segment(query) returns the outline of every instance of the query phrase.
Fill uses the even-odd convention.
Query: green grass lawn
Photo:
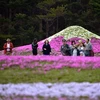
[[[57,82],[92,82],[90,83],[96,82],[100,82],[100,69],[81,69],[81,71],[78,71],[78,69],[70,68],[66,68],[68,67],[64,68],[60,69],[61,70],[54,69],[46,72],[46,74],[44,74],[44,71],[40,70],[39,72],[36,68],[32,69],[20,69],[17,67],[15,68],[9,68],[4,70],[0,70],[0,84],[11,83],[28,83],[43,82],[45,83],[50,82],[54,83]]]
[[[41,96],[39,96],[34,98],[34,97],[28,97],[26,96],[26,97],[20,97],[20,96],[19,97],[1,97],[0,100],[91,100],[89,97],[59,97],[57,98],[57,97],[41,97]],[[93,100],[97,100],[97,99],[93,99]],[[1,98],[3,98],[1,99]],[[99,100],[99,99],[98,100]]]

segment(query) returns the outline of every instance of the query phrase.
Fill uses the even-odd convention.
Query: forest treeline
[[[100,33],[100,0],[0,0],[0,49],[2,49],[3,44],[6,40],[6,38],[11,38],[14,44],[14,46],[18,46],[28,44],[32,42],[33,38],[37,38],[39,40],[43,39],[56,33],[69,26],[74,25],[79,25],[99,35]]]

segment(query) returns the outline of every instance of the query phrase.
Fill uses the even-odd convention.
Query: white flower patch
[[[100,83],[90,83],[86,82],[82,83],[77,83],[74,82],[70,83],[53,83],[55,84],[49,83],[38,83],[28,84],[30,83],[26,84],[23,83],[19,84],[0,84],[0,96],[37,96],[50,97],[54,97],[69,96],[79,97],[82,96],[84,97],[85,96],[92,98],[96,98],[100,97]]]
[[[70,26],[57,33],[52,36],[51,36],[48,38],[46,38],[50,41],[54,38],[58,36],[62,36],[67,40],[74,37],[77,37],[85,39],[93,37],[100,39],[100,36],[99,36],[95,34],[80,26]]]

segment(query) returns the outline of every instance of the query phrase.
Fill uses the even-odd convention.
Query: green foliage
[[[22,19],[26,17],[26,14],[24,14],[18,13],[20,14],[16,14],[15,17],[22,20]]]
[[[67,27],[67,26],[76,25],[80,25],[89,30],[95,33],[100,34],[100,27],[99,29],[100,21],[100,0],[41,0],[0,0],[0,34],[1,43],[4,43],[4,39],[10,36],[14,41],[15,46],[26,44],[30,43],[32,38],[37,37],[38,39],[42,39],[45,37],[47,37],[54,34],[59,31]],[[1,35],[5,34],[4,35],[4,36]],[[16,42],[17,41],[19,42]]]
[[[59,22],[59,18],[57,17],[64,16],[65,12],[65,6],[63,4],[63,1],[59,0],[58,1],[56,0],[45,0],[43,1],[38,3],[37,6],[40,10],[42,12],[37,15],[40,20],[43,20],[39,22],[45,21],[46,25],[43,25],[41,26],[42,28],[45,27],[45,31],[44,32],[46,33],[46,37],[50,36],[49,35],[50,28],[52,28],[56,27],[56,32],[58,32],[59,24],[58,26]],[[55,26],[52,25],[55,24]],[[60,4],[61,2],[62,4]]]
[[[38,71],[37,67],[35,70],[35,68],[33,69],[24,69],[14,68],[10,68],[5,70],[0,70],[0,82],[1,84],[12,83],[30,83],[41,82],[39,81],[47,83],[49,82],[53,83],[58,82],[84,82],[84,81],[87,82],[95,83],[96,82],[100,82],[99,75],[100,77],[100,69],[96,69],[92,70],[88,69],[89,70],[82,70],[79,72],[78,73],[78,69],[69,68],[65,68],[58,70],[55,69],[50,71],[47,71],[45,75],[44,72],[41,68],[41,71]]]
[[[69,5],[69,10],[74,13],[78,13],[78,14],[82,12],[83,8],[81,3],[79,2],[74,2]]]
[[[99,17],[100,15],[100,0],[90,0],[90,6],[91,6],[94,13],[96,17]]]
[[[57,8],[50,8],[49,14],[47,15],[51,15],[50,14],[55,17],[58,16],[63,16],[65,12],[65,7],[63,6],[57,6]]]
[[[12,38],[12,35],[8,34],[9,35],[0,34],[0,38],[6,40],[8,38]]]
[[[45,10],[49,10],[46,8],[49,8],[53,5],[55,4],[55,0],[43,0],[43,1],[38,3],[37,6],[39,8]]]

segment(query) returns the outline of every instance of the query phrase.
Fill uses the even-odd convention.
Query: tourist
[[[83,42],[79,42],[81,43],[79,44],[78,48],[80,52],[80,56],[85,56],[85,46]]]
[[[71,56],[71,51],[69,45],[67,44],[65,39],[62,40],[63,44],[61,47],[61,52],[63,56]]]
[[[4,47],[4,54],[10,55],[12,52],[13,44],[9,38],[5,41],[8,41],[4,44],[3,49]]]
[[[37,39],[35,38],[32,43],[32,51],[33,55],[37,55],[38,51],[37,53],[38,44],[37,43]]]
[[[79,49],[78,51],[77,45],[75,41],[71,41],[70,50],[71,48],[71,55],[74,56],[79,56],[80,54]]]
[[[85,49],[86,47],[85,51],[85,55],[88,56],[94,56],[93,49],[92,48],[92,44],[91,44],[89,39],[87,39],[85,43]]]
[[[42,46],[43,54],[44,55],[50,55],[51,49],[51,47],[48,40],[47,39],[44,43],[43,48]]]

